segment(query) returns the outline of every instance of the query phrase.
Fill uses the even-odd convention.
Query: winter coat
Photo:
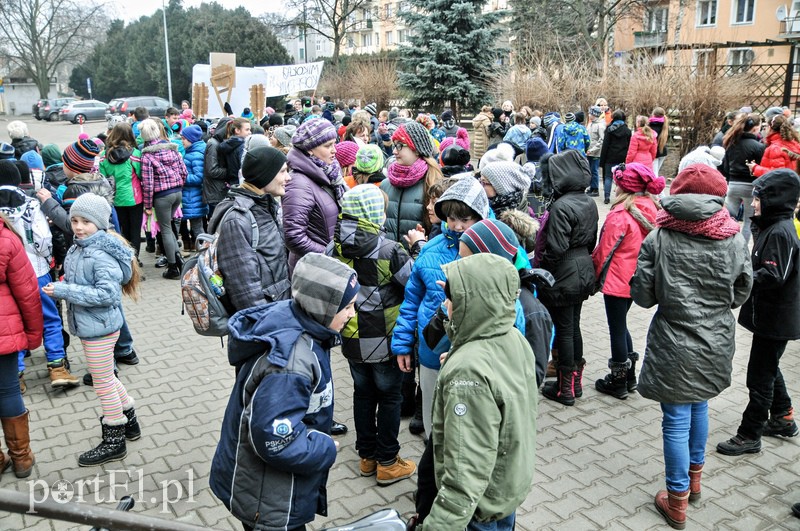
[[[749,297],[740,310],[738,322],[744,327],[755,334],[777,340],[789,340],[800,339],[800,244],[793,224],[793,211],[796,205],[799,185],[793,171],[782,169],[769,172],[754,182],[754,193],[758,193],[761,201],[761,215],[751,218],[759,229],[752,251],[753,285]]]
[[[236,518],[259,531],[273,531],[297,528],[313,520],[314,514],[327,515],[327,498],[326,485],[328,473],[336,458],[336,446],[329,434],[333,416],[333,386],[330,363],[330,349],[336,342],[337,334],[314,321],[292,301],[288,300],[243,310],[230,319],[229,361],[239,369],[223,419],[220,439],[212,462],[209,482],[212,490]]]
[[[204,203],[202,192],[203,188],[204,168],[206,143],[201,140],[190,145],[184,157],[184,161],[187,171],[187,175],[185,183],[182,190],[182,209],[183,217],[187,219],[193,219],[205,217],[208,213],[208,206]]]
[[[624,202],[614,206],[607,216],[599,237],[599,241],[592,255],[595,271],[602,293],[615,297],[630,298],[630,281],[636,269],[639,251],[643,240],[654,227],[657,209],[653,200],[645,196],[634,196],[633,212],[626,210]]]
[[[239,183],[239,171],[241,167],[242,156],[244,149],[244,138],[237,136],[232,136],[224,141],[218,146],[217,151],[218,157],[224,158],[224,164],[227,171],[226,181],[232,186]]]
[[[719,171],[724,175],[729,182],[736,182],[750,184],[754,179],[746,162],[752,161],[760,165],[765,149],[765,145],[759,141],[755,135],[748,133],[743,133],[739,140],[728,146]]]
[[[0,219],[0,355],[11,354],[16,356],[18,351],[36,349],[42,344],[43,332],[43,314],[37,279],[20,239]]]
[[[388,178],[383,180],[380,184],[380,188],[387,194],[388,198],[387,216],[384,225],[387,237],[402,244],[406,248],[406,243],[403,237],[410,230],[416,228],[417,224],[423,223],[423,219],[426,214],[424,200],[424,187],[427,176],[423,176],[418,182],[407,188],[394,187]]]
[[[67,180],[68,180],[63,170],[63,163],[47,166],[43,180],[43,187],[50,191],[53,196],[56,196],[58,192],[58,188],[62,185],[66,187]]]
[[[503,141],[510,144],[515,147],[517,154],[520,154],[524,152],[528,140],[532,135],[530,128],[524,124],[518,124],[520,125],[515,125],[508,130],[503,139]]]
[[[154,143],[148,143],[142,150],[142,185],[144,209],[152,208],[154,198],[181,190],[187,176],[187,169],[182,160],[175,144],[167,141],[158,141]]]
[[[520,285],[517,273],[508,261],[496,255],[479,254],[454,262],[446,267],[453,308],[452,318],[447,325],[452,347],[438,377],[433,399],[432,428],[433,459],[438,493],[422,530],[446,530],[464,529],[473,517],[480,521],[494,521],[509,515],[523,502],[531,489],[535,463],[537,401],[538,397],[533,354],[525,338],[514,326],[514,302]]]
[[[600,158],[606,127],[605,122],[600,117],[588,125],[587,129],[590,139],[589,149],[587,151],[587,156]]]
[[[798,168],[798,156],[800,156],[800,143],[794,140],[784,140],[777,131],[768,135],[766,141],[766,146],[760,163],[753,167],[752,173],[755,177],[759,177],[774,169],[778,169],[782,168],[796,171]],[[789,151],[796,156],[790,155]]]
[[[140,177],[142,173],[141,166],[141,151],[135,148],[131,150],[119,146],[110,152],[104,150],[100,156],[99,173],[115,183],[114,206],[121,207],[131,207],[142,203],[143,197]],[[134,172],[137,177],[134,181]]]
[[[541,125],[533,129],[532,130],[532,134],[531,138],[539,138],[546,143],[548,138],[547,130]]]
[[[568,150],[560,154],[550,156],[542,166],[544,190],[553,197],[547,221],[543,229],[546,239],[540,266],[548,271],[556,278],[554,286],[540,286],[539,297],[547,307],[569,306],[585,300],[594,292],[595,276],[591,254],[597,239],[599,213],[595,202],[584,193],[589,184],[591,175],[587,158],[574,150]]]
[[[735,342],[735,321],[731,309],[740,306],[746,299],[752,283],[752,269],[747,254],[747,246],[740,233],[723,240],[715,240],[658,227],[643,240],[636,270],[631,282],[631,295],[636,304],[648,308],[659,305],[648,330],[646,351],[637,390],[643,397],[666,403],[697,403],[713,398],[730,385]],[[724,207],[724,197],[696,194],[681,194],[662,198],[662,207],[678,219],[697,221],[709,218]]]
[[[561,152],[567,149],[573,149],[585,155],[591,142],[587,129],[582,125],[575,122],[571,122],[564,125],[562,133],[557,140],[558,144],[557,151]]]
[[[207,142],[204,163],[203,194],[203,202],[209,205],[216,205],[224,199],[231,184],[227,180],[228,174],[224,159],[218,152],[219,145],[225,140],[226,125],[230,122],[230,118],[222,118],[218,123],[214,134]]]
[[[603,140],[600,156],[600,166],[615,165],[625,162],[631,138],[631,131],[623,120],[613,122],[606,128]]]
[[[9,186],[0,186],[0,212],[4,213],[12,223],[15,229],[22,237],[27,256],[37,277],[42,277],[50,272],[53,253],[53,240],[50,226],[38,200],[26,196],[21,189]]]
[[[122,309],[122,286],[131,280],[133,252],[129,247],[124,246],[120,240],[103,230],[98,230],[94,235],[75,240],[66,257],[64,269],[64,281],[54,283],[54,297],[67,301],[68,319],[70,333],[81,338],[95,338],[105,336],[117,331],[122,327],[124,320]]]
[[[289,250],[289,268],[290,274],[298,260],[308,252],[324,253],[327,246],[332,240],[339,213],[341,209],[331,182],[322,169],[316,166],[309,157],[293,147],[288,156],[291,179],[286,186],[286,193],[282,200],[284,237],[286,245]]]
[[[648,139],[638,127],[631,137],[625,161],[626,164],[637,162],[645,165],[651,167],[657,153],[657,138]]]
[[[11,145],[15,150],[15,157],[18,161],[24,153],[38,149],[38,141],[30,137],[26,137],[14,139],[11,140]]]
[[[400,306],[403,301],[405,288],[412,270],[413,262],[407,251],[397,242],[388,239],[380,227],[364,219],[359,219],[343,213],[334,232],[334,241],[328,246],[327,253],[357,271],[360,286],[356,306],[356,315],[347,323],[342,331],[342,353],[349,359],[356,362],[381,363],[392,357],[391,345],[392,336]]]
[[[664,121],[649,121],[648,125],[654,132],[656,136],[656,143],[659,144],[659,140],[663,132],[668,135],[668,131],[666,132],[663,131],[664,127]],[[666,143],[663,149],[657,149],[656,159],[657,158],[665,157],[668,153],[668,149]]]
[[[212,233],[220,232],[217,242],[217,258],[225,289],[224,301],[237,311],[275,301],[287,299],[291,296],[288,268],[287,253],[284,244],[278,205],[269,194],[258,195],[244,188],[235,187],[230,190],[227,198],[218,205],[209,223],[208,230]],[[258,226],[258,244],[256,250],[252,249],[252,233],[250,211]],[[225,222],[219,225],[230,208],[235,210],[225,218]]]
[[[492,116],[493,115],[481,112],[474,117],[472,121],[473,130],[472,151],[472,158],[475,160],[479,160],[485,153],[489,145],[489,127],[492,121]]]

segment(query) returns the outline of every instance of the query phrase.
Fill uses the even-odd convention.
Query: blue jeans
[[[123,357],[129,355],[133,349],[133,339],[131,334],[124,314],[124,310],[120,307],[123,318],[123,324],[120,330],[120,334],[114,349],[114,358]]]
[[[689,464],[703,464],[706,443],[708,436],[708,403],[705,401],[691,404],[673,404],[661,403],[663,415],[662,428],[667,489],[676,492],[684,492],[689,490]]]
[[[398,439],[402,398],[401,389],[403,375],[393,356],[390,360],[380,363],[365,363],[349,362],[354,384],[353,404],[354,420],[356,431],[356,448],[360,457],[374,459],[385,464],[393,462],[400,449]]]
[[[591,173],[590,190],[594,191],[599,189],[599,157],[588,156]]]
[[[37,278],[44,320],[43,341],[46,357],[48,363],[62,360],[66,355],[64,345],[64,339],[62,333],[62,323],[55,300],[42,292],[41,288],[52,282],[51,274],[47,273]],[[24,359],[25,350],[18,352],[18,371],[22,372],[25,368]]]
[[[467,531],[511,531],[514,529],[515,519],[515,511],[508,516],[496,521],[483,523],[477,521],[473,518],[469,523],[467,527]]]
[[[0,355],[0,418],[10,418],[19,416],[25,412],[25,408],[20,390],[18,374],[15,368],[17,360],[14,352],[9,354]]]
[[[611,168],[617,164],[605,164],[603,168],[604,190],[604,199],[610,199],[612,188],[613,183],[612,174]]]

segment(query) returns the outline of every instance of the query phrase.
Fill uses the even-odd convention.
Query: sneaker
[[[162,256],[156,261],[155,266],[157,268],[163,268],[168,266],[169,264],[167,259],[166,256]]]
[[[717,444],[717,452],[724,455],[733,456],[738,456],[747,453],[759,453],[761,449],[761,443],[760,439],[751,440],[749,439],[745,439],[738,434],[728,440]]]
[[[79,386],[80,382],[78,378],[71,374],[63,362],[57,362],[58,365],[48,365],[49,376],[51,383],[51,387],[55,389]]]
[[[590,198],[591,197],[599,197],[599,192],[598,190],[594,190],[589,193]]]
[[[386,465],[377,464],[377,481],[378,485],[385,486],[389,485],[410,477],[416,472],[416,465],[414,462],[405,460],[398,456],[392,465]]]
[[[135,351],[133,349],[127,354],[122,356],[116,357],[115,355],[115,361],[122,364],[129,365],[135,365],[139,364],[139,359]]]
[[[83,381],[84,385],[89,386],[93,386],[93,379],[91,375],[92,374],[88,372],[83,376]],[[118,372],[115,368],[114,372],[114,376],[118,376]]]
[[[376,474],[378,465],[376,459],[366,458],[360,458],[360,472],[361,476],[365,477],[369,477]]]
[[[763,431],[763,435],[774,437],[796,437],[800,432],[800,430],[793,419],[793,411],[791,411],[784,415],[774,416],[769,420]]]

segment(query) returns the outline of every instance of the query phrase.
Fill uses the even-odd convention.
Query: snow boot
[[[574,384],[576,376],[576,372],[573,367],[559,366],[557,370],[557,380],[548,382],[543,386],[543,395],[549,399],[568,406],[573,406],[575,402],[574,389]]]
[[[623,362],[615,362],[610,359],[608,364],[610,371],[603,379],[597,380],[595,384],[596,390],[622,400],[626,399],[628,395],[627,380],[628,368],[630,360]]]
[[[127,456],[125,437],[126,424],[114,425],[107,425],[101,421],[102,433],[102,441],[98,446],[91,450],[80,455],[78,462],[79,466],[94,466],[103,464],[110,461],[121,460]]]

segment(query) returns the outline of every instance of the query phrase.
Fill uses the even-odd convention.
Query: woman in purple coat
[[[283,228],[286,246],[289,250],[289,272],[291,276],[296,262],[307,253],[324,253],[326,247],[332,240],[340,209],[340,201],[346,187],[341,176],[341,169],[335,157],[336,130],[329,121],[322,119],[311,119],[298,127],[292,138],[292,148],[287,157],[292,180],[286,185],[286,193],[282,201],[283,213]]]

